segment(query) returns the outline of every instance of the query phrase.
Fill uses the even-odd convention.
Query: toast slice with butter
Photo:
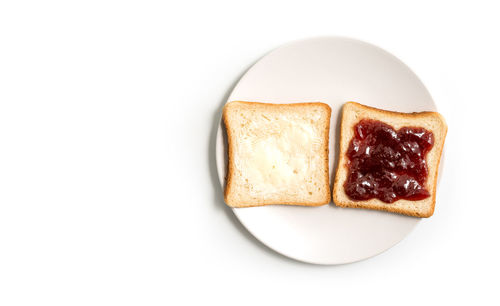
[[[227,132],[228,146],[228,171],[224,196],[226,204],[231,207],[247,207],[280,204],[314,206],[328,204],[331,200],[329,181],[329,133],[331,110],[326,103],[307,103],[275,104],[234,101],[225,105],[223,112],[223,120]]]
[[[437,112],[403,113],[383,110],[348,101],[343,107],[341,123],[339,156],[333,191],[333,201],[337,206],[380,210],[418,217],[430,217],[434,212],[436,196],[436,187],[439,165],[447,131],[447,126],[443,117]]]

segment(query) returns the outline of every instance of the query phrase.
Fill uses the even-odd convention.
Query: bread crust
[[[224,105],[222,117],[227,136],[228,146],[228,169],[225,180],[226,184],[224,190],[224,199],[227,205],[234,208],[247,207],[254,207],[278,204],[283,205],[314,206],[319,206],[329,204],[331,200],[331,190],[329,180],[329,135],[331,116],[331,109],[329,105],[321,102],[307,102],[284,104],[269,103],[240,101],[232,101]],[[279,203],[271,202],[264,200],[258,203],[246,204],[235,201],[231,198],[231,194],[234,187],[234,181],[233,177],[235,172],[234,153],[234,145],[237,140],[235,138],[229,125],[227,112],[230,106],[237,103],[247,105],[256,105],[260,107],[271,108],[281,107],[284,108],[289,108],[313,106],[320,106],[327,114],[327,119],[325,123],[323,147],[325,168],[324,172],[325,190],[325,197],[320,201],[302,202],[304,201],[284,201]]]
[[[414,113],[404,113],[384,110],[364,105],[354,102],[348,102],[343,106],[340,133],[340,141],[339,156],[334,183],[333,192],[333,201],[337,207],[349,207],[370,209],[391,212],[416,217],[429,217],[433,215],[435,207],[436,195],[436,190],[438,171],[445,139],[447,132],[447,126],[443,117],[438,113],[429,111]],[[356,121],[348,121],[349,112],[355,110],[360,112],[364,112],[372,115],[378,119],[385,122],[382,118],[392,118],[396,120],[401,119],[415,123],[404,126],[419,126],[420,120],[426,120],[431,117],[436,118],[440,123],[439,130],[432,130],[433,133],[439,132],[441,137],[434,145],[430,152],[426,155],[426,160],[434,149],[438,157],[433,165],[428,165],[433,174],[428,176],[428,180],[432,177],[432,181],[426,182],[426,186],[432,197],[418,201],[411,201],[401,199],[390,204],[383,202],[376,198],[364,201],[358,201],[352,200],[345,194],[344,187],[344,183],[346,179],[345,170],[348,168],[346,154],[347,149],[352,137],[346,138],[349,131],[361,119],[368,118],[363,116]],[[420,204],[427,205],[427,210],[423,211],[411,208]],[[412,206],[410,207],[400,204],[402,203]]]

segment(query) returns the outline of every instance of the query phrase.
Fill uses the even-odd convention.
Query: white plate
[[[337,131],[340,119],[339,115],[341,107],[346,101],[355,101],[364,104],[385,109],[406,112],[436,110],[432,98],[420,80],[405,64],[389,53],[373,45],[353,39],[337,37],[323,37],[292,42],[276,49],[259,60],[240,80],[229,97],[228,102],[234,100],[277,103],[310,102],[320,101],[329,104],[332,109],[332,117],[330,137],[330,174],[333,173],[338,142]],[[232,209],[240,222],[260,241],[277,252],[300,261],[318,264],[340,264],[358,261],[379,254],[401,241],[416,225],[421,219],[389,213],[358,209],[338,208],[333,204],[319,207],[273,206]],[[222,125],[217,134],[216,152],[217,166],[220,181],[223,186],[227,163]]]

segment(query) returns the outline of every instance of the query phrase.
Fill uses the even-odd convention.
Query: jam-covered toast
[[[418,217],[430,217],[434,212],[436,193],[436,186],[439,164],[447,130],[446,124],[442,116],[436,112],[402,113],[382,110],[352,102],[348,102],[343,106],[340,136],[340,143],[338,163],[333,190],[333,202],[340,207],[351,207],[380,210]]]

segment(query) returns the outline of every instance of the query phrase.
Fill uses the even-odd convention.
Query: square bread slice
[[[233,101],[227,104],[223,110],[223,119],[228,137],[228,170],[224,197],[227,205],[231,207],[247,207],[279,204],[317,206],[330,203],[331,198],[329,180],[329,133],[331,110],[326,103],[309,103],[275,104]]]
[[[343,106],[340,136],[340,145],[338,162],[333,191],[333,202],[340,207],[350,207],[380,210],[418,217],[430,217],[434,212],[436,193],[436,187],[439,165],[442,151],[447,131],[447,126],[444,119],[440,114],[435,112],[403,113],[382,110],[375,108],[366,106],[353,102],[348,102]],[[428,175],[423,187],[429,192],[430,196],[422,200],[413,201],[404,199],[400,199],[391,203],[386,203],[376,198],[365,200],[352,200],[346,193],[344,187],[348,174],[348,158],[346,154],[350,143],[354,135],[354,127],[361,119],[372,119],[381,121],[393,127],[396,131],[403,127],[421,127],[433,133],[434,139],[434,144],[426,156],[426,161],[428,169]]]

